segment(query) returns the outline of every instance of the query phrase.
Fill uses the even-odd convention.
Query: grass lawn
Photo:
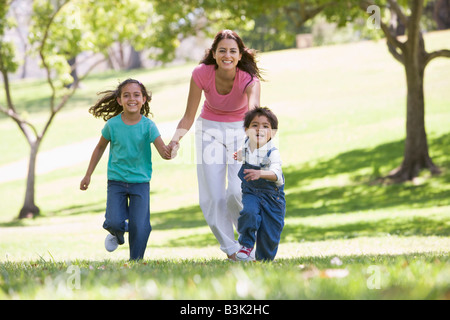
[[[37,176],[37,204],[42,210],[41,216],[32,220],[16,220],[24,197],[25,180],[19,176],[0,183],[0,299],[436,299],[450,299],[450,100],[450,59],[436,59],[428,66],[425,77],[426,123],[431,157],[444,173],[435,177],[424,171],[415,181],[399,185],[375,183],[376,178],[387,173],[402,162],[405,133],[406,95],[404,69],[389,54],[383,41],[264,53],[259,57],[267,82],[262,83],[262,104],[271,107],[279,117],[280,125],[276,140],[281,152],[286,183],[287,213],[277,260],[272,263],[231,263],[226,261],[199,208],[192,134],[184,139],[178,158],[168,162],[154,156],[154,174],[151,184],[151,221],[153,229],[144,261],[133,263],[127,261],[129,256],[127,243],[112,254],[105,251],[103,243],[106,234],[102,227],[106,195],[106,155],[99,164],[88,192],[79,192],[79,183],[85,172],[93,146],[88,143],[86,149],[74,148],[77,143],[98,139],[104,122],[89,115],[86,109],[96,101],[96,92],[113,87],[121,80],[131,77],[139,79],[154,93],[151,107],[155,122],[163,126],[177,121],[184,113],[192,64],[162,69],[92,75],[56,119],[43,143],[38,164],[49,167]],[[27,111],[30,120],[42,125],[46,116],[46,87],[41,81],[14,82],[14,97],[19,108]],[[0,115],[0,170],[27,157],[28,149],[25,141],[12,121]],[[450,31],[426,34],[427,50],[437,49],[450,42]],[[73,145],[74,155],[67,149],[55,149]],[[78,157],[82,160],[71,162],[65,159]]]

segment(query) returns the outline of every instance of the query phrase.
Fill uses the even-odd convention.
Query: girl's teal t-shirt
[[[145,183],[151,180],[152,173],[151,150],[151,144],[160,134],[154,122],[146,117],[142,115],[140,122],[134,125],[128,125],[123,122],[120,114],[107,121],[102,131],[102,136],[106,139],[110,141],[110,146],[108,166],[108,180],[120,181],[130,183]]]

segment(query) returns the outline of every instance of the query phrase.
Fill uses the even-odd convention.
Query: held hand
[[[85,176],[82,180],[80,184],[80,190],[84,190],[83,191],[87,190],[90,183],[90,178],[89,176]]]
[[[261,170],[249,169],[244,169],[244,171],[243,171],[245,175],[244,178],[246,181],[252,181],[260,179],[261,175]]]
[[[166,156],[170,159],[172,159],[176,157],[178,149],[179,149],[179,142],[174,141],[170,141],[170,142],[167,147],[166,152]]]
[[[233,159],[238,161],[242,161],[242,149],[239,150],[233,153]]]

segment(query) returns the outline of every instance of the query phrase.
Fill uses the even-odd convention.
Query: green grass
[[[127,243],[110,255],[103,247],[105,231],[101,228],[106,198],[106,155],[97,167],[89,191],[81,192],[78,188],[92,150],[85,150],[87,161],[37,175],[37,202],[43,213],[34,220],[15,220],[23,200],[25,183],[22,179],[0,183],[0,299],[145,299],[448,299],[450,295],[450,110],[447,105],[450,100],[450,59],[434,60],[426,70],[426,123],[431,157],[444,173],[433,178],[426,170],[414,181],[399,185],[378,183],[375,179],[398,166],[402,160],[405,129],[405,78],[403,68],[388,53],[385,43],[380,41],[298,50],[289,50],[262,54],[260,64],[268,81],[262,83],[262,103],[272,108],[280,118],[280,129],[275,139],[281,151],[286,182],[287,216],[277,259],[274,263],[233,264],[226,261],[199,208],[192,135],[184,138],[178,159],[168,162],[154,157],[154,174],[151,184],[151,221],[153,229],[144,261],[130,264]],[[184,112],[188,88],[188,80],[194,64],[179,67],[135,71],[131,74],[110,72],[91,76],[62,113],[58,115],[43,143],[42,152],[99,136],[104,122],[87,114],[87,108],[96,101],[96,92],[114,87],[118,81],[130,77],[139,78],[153,93],[151,107],[156,124],[178,120]],[[40,81],[14,82],[16,104],[41,126],[46,116],[45,85]],[[25,158],[28,152],[26,143],[13,122],[0,115],[0,166]],[[427,49],[441,48],[443,43],[449,43],[449,31],[426,34]],[[71,266],[78,266],[80,289],[72,288]]]
[[[8,262],[0,264],[0,273],[2,277],[0,284],[0,298],[48,299],[56,296],[62,299],[241,299],[358,299],[396,299],[400,297],[410,299],[443,299],[448,298],[449,279],[448,274],[448,257],[444,255],[412,254],[408,255],[351,256],[340,258],[303,258],[279,259],[273,263],[263,263],[235,264],[215,259],[175,260],[153,260],[142,262],[80,260],[64,262],[31,261],[16,263]],[[283,276],[273,276],[282,272]]]

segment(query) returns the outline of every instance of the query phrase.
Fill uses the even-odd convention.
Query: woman
[[[243,122],[244,114],[249,110],[260,105],[260,72],[256,64],[254,51],[246,48],[241,38],[234,32],[230,30],[224,30],[217,33],[211,47],[206,53],[204,58],[194,70],[191,78],[186,110],[169,145],[170,150],[177,148],[180,140],[191,127],[194,122],[203,91],[205,95],[205,102],[196,124],[197,173],[199,189],[199,203],[206,220],[212,231],[219,242],[221,250],[226,253],[229,259],[235,260],[235,254],[240,248],[239,244],[235,239],[233,226],[237,227],[237,219],[242,208],[242,199],[238,172],[241,165],[233,159],[233,153],[242,145],[245,134],[243,128]]]

